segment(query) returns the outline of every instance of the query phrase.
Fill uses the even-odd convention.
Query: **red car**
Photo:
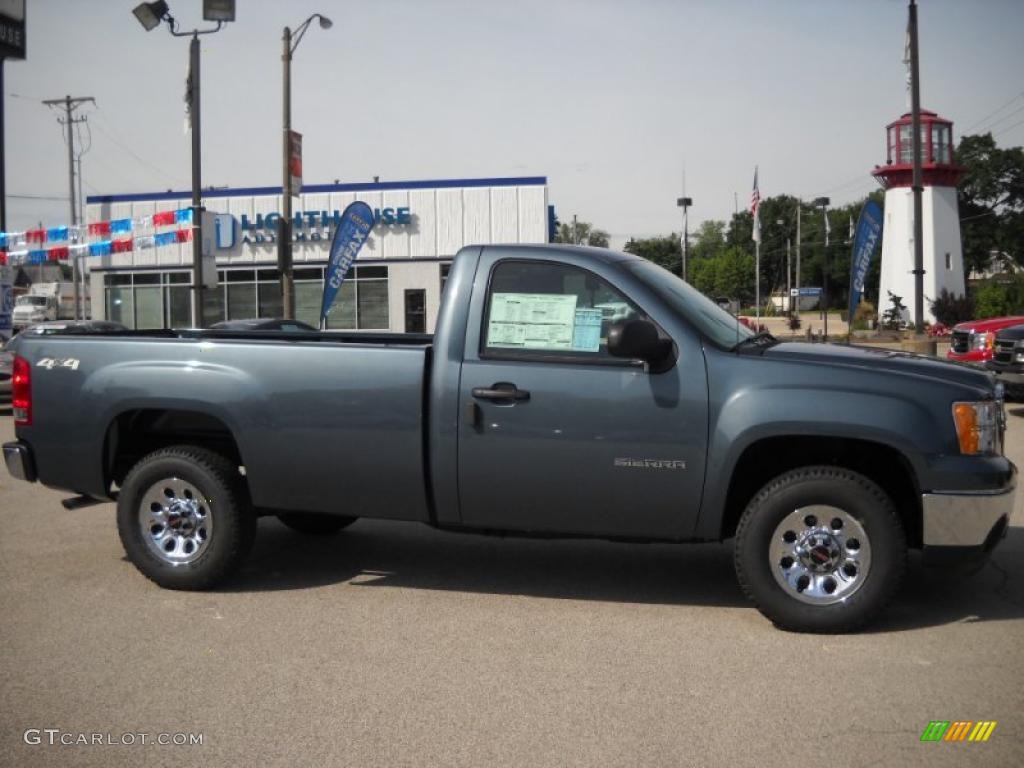
[[[946,358],[955,361],[983,364],[992,359],[996,333],[1006,328],[1024,324],[1024,316],[1013,316],[963,322],[955,326],[951,335],[951,344]]]

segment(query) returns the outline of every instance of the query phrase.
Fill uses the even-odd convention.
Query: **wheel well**
[[[124,412],[114,419],[107,431],[105,445],[104,475],[108,488],[111,483],[122,484],[128,472],[140,458],[154,451],[171,445],[190,444],[202,446],[221,454],[239,466],[243,464],[237,444],[229,428],[219,419],[200,412],[183,410],[153,409],[137,409]]]
[[[819,465],[839,466],[861,473],[876,483],[890,496],[903,522],[909,546],[920,547],[922,539],[922,525],[921,496],[912,467],[904,455],[890,446],[869,441],[842,438],[799,436],[766,438],[747,447],[734,468],[725,505],[721,533],[721,539],[732,538],[742,514],[752,497],[773,478],[785,472],[802,466]]]

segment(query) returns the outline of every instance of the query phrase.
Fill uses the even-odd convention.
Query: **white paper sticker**
[[[488,347],[514,348],[546,350],[551,349],[573,349],[573,338],[576,315],[577,295],[546,294],[495,293],[491,298],[487,343]]]

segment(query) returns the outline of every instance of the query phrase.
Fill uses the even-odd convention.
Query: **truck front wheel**
[[[256,518],[251,508],[247,490],[233,463],[218,453],[200,447],[184,445],[161,449],[144,457],[128,472],[118,497],[117,516],[119,534],[126,553],[138,570],[160,586],[171,589],[196,590],[211,588],[234,572],[247,555],[255,536]]]
[[[734,562],[740,586],[763,614],[782,629],[805,632],[838,633],[853,631],[875,618],[898,589],[906,567],[906,544],[902,524],[890,498],[873,482],[859,473],[833,466],[811,466],[788,471],[765,485],[749,503],[738,525],[734,550]]]

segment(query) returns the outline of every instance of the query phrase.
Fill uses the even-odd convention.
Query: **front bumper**
[[[1016,492],[1016,469],[1011,480],[1004,488],[987,491],[922,493],[923,529],[923,545],[926,559],[932,562],[943,562],[987,555],[1005,536],[1014,507]]]
[[[998,380],[1003,382],[1008,385],[1012,385],[1017,386],[1024,385],[1024,366],[1017,364],[1005,364],[994,361],[990,361],[985,364],[986,370],[995,374]]]
[[[30,482],[36,482],[37,476],[34,461],[30,447],[25,443],[18,441],[3,444],[3,451],[5,463],[10,474],[17,479],[24,480]]]

